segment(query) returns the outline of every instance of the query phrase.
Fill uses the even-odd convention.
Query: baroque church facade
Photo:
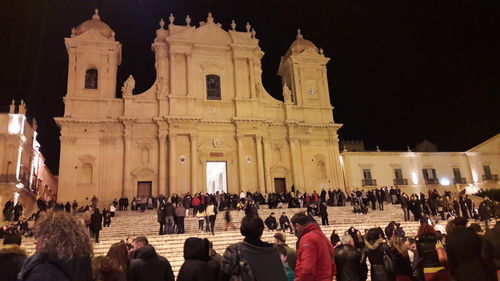
[[[225,191],[235,193],[243,191],[278,192],[295,190],[311,192],[315,190],[344,187],[340,163],[337,132],[341,125],[334,122],[328,86],[326,65],[329,60],[312,42],[303,38],[299,31],[295,40],[281,59],[278,74],[283,80],[283,101],[273,98],[262,85],[261,59],[263,55],[254,32],[249,23],[239,32],[233,20],[230,30],[223,30],[211,15],[197,26],[192,25],[188,15],[180,25],[171,14],[166,24],[162,19],[151,47],[155,55],[156,82],[143,93],[134,92],[135,82],[132,74],[121,87],[122,97],[116,97],[116,78],[121,59],[121,44],[116,40],[113,30],[101,20],[97,10],[91,19],[72,29],[70,38],[65,39],[69,59],[67,93],[64,98],[65,116],[54,118],[61,130],[61,150],[58,200],[63,202],[75,199],[81,201],[94,195],[104,201],[110,201],[121,196],[168,195],[185,193]],[[218,171],[214,178],[212,169]]]

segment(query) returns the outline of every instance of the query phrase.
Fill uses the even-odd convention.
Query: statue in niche
[[[166,80],[161,77],[159,77],[156,86],[156,90],[157,96],[164,94],[165,94],[166,91],[168,91],[167,84]]]
[[[129,75],[129,76],[125,82],[124,83],[121,89],[122,93],[122,96],[131,96],[133,95],[133,91],[135,87],[135,81],[132,75]]]
[[[287,102],[292,102],[292,93],[291,91],[286,84],[285,82],[283,85],[283,91],[284,101]]]
[[[220,143],[219,139],[215,138],[213,141],[213,147],[215,148],[219,148],[220,144]]]

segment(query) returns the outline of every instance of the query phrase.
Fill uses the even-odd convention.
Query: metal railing
[[[429,179],[425,179],[425,184],[428,185],[434,185],[439,184],[439,179],[437,178],[427,178]]]
[[[394,185],[408,185],[408,179],[398,178],[396,179],[394,179]]]
[[[482,177],[484,182],[485,181],[498,181],[499,179],[499,178],[498,174],[487,174],[489,175],[483,175]]]
[[[466,179],[464,178],[453,178],[453,183],[456,184],[466,184]]]
[[[375,179],[362,179],[362,186],[376,186],[377,184]]]

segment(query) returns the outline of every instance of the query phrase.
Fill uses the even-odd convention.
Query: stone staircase
[[[176,275],[184,261],[183,254],[183,246],[186,238],[191,237],[207,238],[213,242],[214,249],[222,255],[227,246],[243,239],[238,229],[234,230],[224,231],[223,213],[219,213],[216,222],[215,235],[198,232],[198,218],[189,217],[185,219],[186,234],[166,235],[158,236],[159,226],[156,220],[156,211],[135,212],[126,211],[117,213],[110,226],[102,230],[100,234],[100,243],[94,244],[94,256],[105,255],[112,244],[129,237],[146,236],[159,254],[165,256],[170,262]],[[384,211],[370,211],[365,215],[353,214],[351,206],[341,207],[328,207],[330,225],[320,227],[328,238],[335,229],[340,236],[352,225],[360,231],[378,226],[384,228],[392,220],[400,222],[408,237],[415,236],[418,226],[418,222],[402,222],[402,211],[398,205],[386,205]],[[289,217],[302,209],[274,209],[260,208],[259,214],[264,220],[271,212],[275,212],[278,218],[284,210]],[[30,254],[34,254],[35,246],[32,238],[25,238],[22,245]],[[234,225],[238,228],[244,214],[233,210],[231,214]],[[274,233],[266,229],[262,237],[262,241],[273,242]],[[287,233],[287,244],[295,248],[296,237]]]

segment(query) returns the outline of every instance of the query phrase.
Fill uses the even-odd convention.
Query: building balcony
[[[487,175],[483,175],[482,177],[484,182],[485,181],[499,181],[499,177],[498,174],[491,174]]]
[[[376,186],[377,184],[375,179],[363,179],[362,182],[362,186]]]
[[[394,185],[408,185],[408,179],[398,178],[399,179],[394,179]]]
[[[456,184],[466,184],[466,179],[464,178],[453,178],[453,183]]]
[[[425,179],[425,184],[428,185],[435,185],[439,184],[439,179],[437,178],[427,178],[429,179]]]

